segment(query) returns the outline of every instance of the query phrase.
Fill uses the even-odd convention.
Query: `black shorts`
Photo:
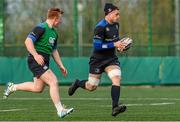
[[[114,65],[116,65],[120,67],[120,63],[117,56],[109,57],[105,58],[101,58],[93,57],[93,55],[90,59],[89,64],[90,68],[89,66],[89,73],[94,74],[102,74],[107,66]]]
[[[28,61],[27,59],[28,63],[28,66],[31,71],[32,72],[34,77],[39,77],[45,72],[49,69],[49,60],[50,56],[47,54],[40,52],[37,53],[41,55],[42,55],[44,59],[44,63],[45,62],[43,66],[42,64],[42,66],[37,63],[34,58],[30,53],[28,56]]]

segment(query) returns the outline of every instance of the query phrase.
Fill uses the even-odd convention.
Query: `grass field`
[[[67,91],[68,87],[60,87],[60,92],[63,103],[69,107],[74,107],[75,111],[70,115],[63,119],[57,118],[56,111],[49,96],[48,87],[44,92],[40,94],[25,92],[17,92],[11,95],[8,100],[4,100],[0,97],[0,120],[3,121],[63,121],[180,121],[180,87],[158,87],[152,88],[134,87],[122,87],[121,93],[121,101],[129,107],[126,112],[115,117],[111,117],[111,102],[110,91],[111,87],[99,87],[96,91],[92,92],[88,92],[81,89],[78,90],[74,96],[70,97],[67,95]],[[0,90],[0,95],[2,96],[3,91],[5,87],[1,85]]]

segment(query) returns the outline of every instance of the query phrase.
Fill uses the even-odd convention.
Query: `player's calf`
[[[86,84],[86,89],[89,91],[93,91],[97,89],[97,86],[95,85],[93,85],[88,82]]]

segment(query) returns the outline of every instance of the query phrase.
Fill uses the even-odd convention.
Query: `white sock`
[[[16,85],[13,85],[13,86],[12,90],[15,91],[16,91]]]
[[[59,102],[55,104],[55,106],[57,110],[58,113],[62,111],[64,109],[61,103],[62,102]]]

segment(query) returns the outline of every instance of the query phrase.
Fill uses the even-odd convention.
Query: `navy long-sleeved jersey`
[[[119,40],[119,24],[117,23],[110,24],[104,19],[100,21],[96,26],[95,31],[94,29],[93,45],[94,48],[92,56],[101,58],[102,57],[110,57],[115,56],[115,48],[113,43]]]

